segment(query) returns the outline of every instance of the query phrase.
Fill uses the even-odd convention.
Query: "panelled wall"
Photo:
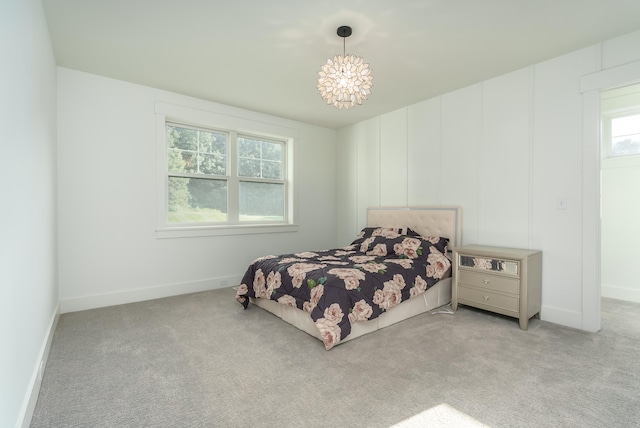
[[[531,111],[530,70],[526,69],[501,78],[467,88],[374,118],[342,130],[339,160],[355,159],[354,208],[358,228],[365,226],[366,207],[381,205],[416,205],[452,203],[465,206],[464,234],[467,242],[477,242],[483,233],[483,243],[497,244],[508,240],[513,245],[528,246],[529,233],[527,228],[530,209],[531,169],[531,138],[530,123]],[[503,205],[509,200],[510,213],[495,210]],[[484,221],[482,231],[478,223],[481,217]]]
[[[347,244],[365,223],[367,206],[446,204],[460,204],[463,208],[463,242],[539,249],[543,250],[543,319],[578,328],[583,327],[583,154],[583,129],[581,77],[629,61],[640,38],[640,33],[634,33],[614,41],[590,47],[385,114],[340,130],[338,136],[338,201],[338,242]],[[559,209],[559,199],[566,201],[566,209]]]

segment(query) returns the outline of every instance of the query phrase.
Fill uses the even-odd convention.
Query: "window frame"
[[[298,226],[294,223],[295,213],[294,180],[294,146],[299,134],[297,130],[268,122],[231,116],[209,111],[174,105],[169,103],[155,102],[156,126],[157,168],[157,193],[156,238],[167,238],[268,233],[287,232],[298,231]],[[168,171],[168,157],[167,124],[182,126],[208,131],[223,132],[228,135],[227,156],[227,175],[215,177],[227,180],[227,222],[169,223],[168,218],[168,181],[172,173]],[[251,222],[239,220],[239,184],[241,180],[256,182],[277,182],[285,185],[284,221],[266,221]],[[239,159],[237,141],[238,136],[260,139],[267,141],[280,142],[284,145],[283,156],[283,180],[262,179],[239,177],[237,171]]]

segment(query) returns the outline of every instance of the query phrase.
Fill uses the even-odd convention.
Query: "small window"
[[[612,133],[611,138],[612,155],[619,155],[636,154],[640,153],[640,114],[636,114],[634,115],[619,117],[612,119],[611,124]]]
[[[640,112],[630,112],[613,116],[606,116],[604,124],[605,136],[605,141],[607,141],[607,154],[611,157],[640,154]]]

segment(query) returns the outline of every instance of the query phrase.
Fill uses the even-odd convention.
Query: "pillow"
[[[416,259],[426,259],[431,252],[431,248],[440,253],[442,253],[436,246],[429,241],[419,236],[398,235],[397,237],[391,238],[380,236],[372,237],[365,239],[358,249],[360,251],[369,255],[379,257],[403,258]]]
[[[403,228],[381,227],[364,227],[360,232],[352,243],[352,245],[361,243],[368,238],[380,236],[394,238],[402,234]]]
[[[429,236],[425,237],[409,227],[405,228],[397,227],[364,227],[351,244],[360,246],[368,240],[365,247],[360,250],[363,252],[371,251],[377,244],[386,244],[386,239],[394,239],[402,236],[409,237],[417,237],[428,241],[439,251],[445,255],[447,252],[447,246],[450,239],[443,237]],[[382,240],[376,239],[380,237],[383,238]]]
[[[405,234],[408,236],[416,237],[420,237],[428,241],[434,245],[438,250],[444,254],[446,254],[447,250],[447,246],[449,242],[449,239],[444,237],[430,236],[423,236],[419,234],[419,233],[408,227]]]

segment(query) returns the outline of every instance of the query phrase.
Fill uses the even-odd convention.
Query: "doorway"
[[[637,244],[640,237],[640,132],[640,83],[613,89],[603,90],[600,95],[601,125],[601,193],[600,197],[601,211],[601,297],[640,303],[640,284],[634,274],[634,266],[640,258],[640,248]]]

